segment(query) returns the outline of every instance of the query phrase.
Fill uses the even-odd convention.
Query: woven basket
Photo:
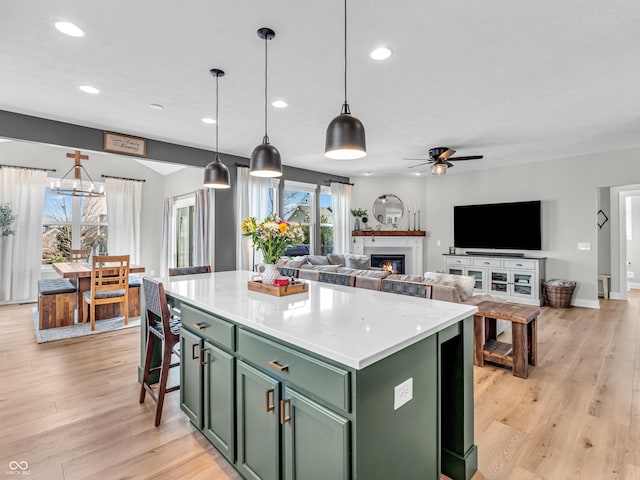
[[[576,286],[576,282],[571,282],[567,285],[556,285],[545,282],[543,284],[545,289],[548,303],[550,307],[566,308],[571,306],[571,300]]]

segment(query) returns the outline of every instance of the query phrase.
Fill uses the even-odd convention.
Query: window
[[[288,222],[294,222],[300,224],[304,233],[304,244],[308,246],[311,252],[315,251],[314,239],[315,207],[315,185],[307,184],[296,182],[285,181],[283,212],[283,219]]]
[[[42,264],[48,264],[69,261],[70,249],[87,249],[94,248],[98,254],[107,254],[107,212],[106,197],[74,197],[52,193],[48,185],[45,194],[45,203],[43,223],[42,252]],[[61,186],[71,188],[73,180],[65,180]],[[99,189],[102,184],[95,184]]]
[[[330,191],[330,187],[322,185],[319,198],[320,202],[320,255],[326,255],[333,252],[333,237],[334,231],[333,220],[332,199]]]
[[[182,267],[193,266],[194,244],[194,225],[195,203],[195,195],[191,195],[178,199],[174,201],[173,210],[173,227],[174,233],[173,237],[174,241],[171,267]]]

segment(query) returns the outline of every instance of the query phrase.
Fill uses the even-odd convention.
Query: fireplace
[[[401,274],[405,273],[405,254],[371,254],[371,267],[377,267],[382,268],[391,272],[392,273]]]

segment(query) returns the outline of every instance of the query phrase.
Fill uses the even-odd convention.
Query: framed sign
[[[112,152],[137,156],[146,157],[146,139],[143,138],[109,132],[104,132],[104,151]]]

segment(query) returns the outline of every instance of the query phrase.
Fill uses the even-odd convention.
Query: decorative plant
[[[263,222],[258,222],[255,217],[249,217],[242,220],[241,228],[243,236],[251,238],[253,246],[262,252],[265,263],[275,264],[278,259],[283,256],[285,249],[290,246],[294,246],[304,241],[304,234],[302,228],[296,223],[288,223],[275,216],[267,217]]]
[[[14,235],[16,232],[12,228],[13,225],[17,217],[13,213],[11,208],[9,204],[0,204],[0,236],[5,236]]]
[[[367,210],[365,209],[351,209],[350,211],[353,217],[354,216],[356,218],[366,217],[367,215]]]

